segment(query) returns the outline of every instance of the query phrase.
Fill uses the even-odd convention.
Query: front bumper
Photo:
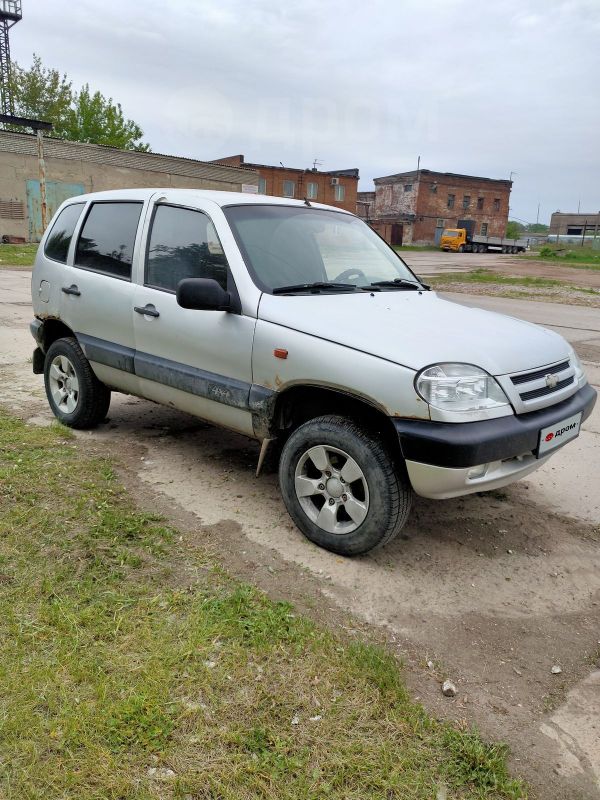
[[[582,422],[590,415],[596,401],[596,391],[587,384],[566,400],[547,408],[525,414],[467,423],[445,423],[403,419],[393,419],[412,486],[416,493],[426,497],[442,499],[500,487],[519,479],[543,464],[555,450],[542,458],[536,457],[540,430],[578,413],[582,413]]]

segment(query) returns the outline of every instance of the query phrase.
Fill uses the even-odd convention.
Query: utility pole
[[[541,202],[538,202],[537,211],[536,221],[536,225],[539,224],[540,203]]]
[[[43,130],[52,131],[52,124],[39,120],[18,117],[14,115],[14,100],[11,89],[11,67],[9,29],[22,19],[22,13],[21,0],[0,0],[0,123],[33,129],[37,140],[38,163],[42,227],[45,231],[48,221],[47,216],[46,177],[43,140]]]
[[[35,132],[37,140],[39,180],[40,190],[41,212],[41,218],[43,230],[45,230],[48,222],[47,215],[46,180],[46,176],[43,141],[43,131],[52,131],[52,123],[39,120],[18,117],[13,115],[0,114],[0,123],[4,123],[20,127],[31,128]]]

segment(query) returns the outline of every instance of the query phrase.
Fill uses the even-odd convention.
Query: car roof
[[[296,207],[306,207],[306,202],[302,200],[292,199],[254,193],[206,190],[196,189],[182,189],[170,187],[156,187],[158,188],[124,189],[104,191],[79,195],[69,198],[69,203],[75,203],[90,200],[102,201],[117,200],[144,201],[156,194],[167,193],[170,198],[176,196],[183,204],[187,200],[192,203],[194,199],[209,200],[221,207],[246,204],[251,205],[282,205]],[[337,207],[314,202],[309,201],[311,207],[336,211],[341,213],[352,214],[347,210]]]

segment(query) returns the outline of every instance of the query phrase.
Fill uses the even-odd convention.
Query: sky
[[[23,0],[23,20],[11,30],[12,58],[27,67],[35,51],[45,64],[66,73],[76,88],[85,83],[120,102],[126,115],[140,124],[153,151],[207,160],[243,152],[247,161],[305,168],[316,164],[326,170],[359,167],[361,190],[373,189],[373,178],[416,168],[419,155],[421,168],[514,180],[509,217],[532,223],[548,221],[552,211],[600,211],[600,0],[343,0],[132,0]]]

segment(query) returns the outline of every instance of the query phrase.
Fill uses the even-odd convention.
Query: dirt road
[[[461,253],[452,253],[439,251],[405,251],[400,250],[399,254],[417,274],[423,277],[448,273],[467,272],[481,268],[509,276],[534,277],[560,280],[577,286],[596,289],[600,289],[600,270],[586,269],[573,267],[563,260],[551,262],[532,259],[524,256],[513,256],[494,253],[483,254]]]
[[[163,511],[221,554],[226,568],[322,617],[340,621],[347,627],[372,627],[395,647],[407,663],[406,678],[412,690],[432,712],[477,724],[486,735],[510,742],[515,771],[530,779],[543,799],[600,797],[600,667],[600,511],[598,499],[600,409],[596,410],[576,444],[559,453],[538,473],[507,490],[440,503],[417,498],[411,520],[400,539],[376,554],[349,560],[321,551],[302,537],[289,520],[280,498],[274,473],[254,478],[258,445],[240,436],[217,430],[183,414],[133,398],[115,395],[108,424],[77,436],[84,446],[104,448],[123,464],[124,478],[145,504]],[[0,403],[41,425],[51,420],[39,376],[33,376],[28,361],[33,346],[27,327],[30,318],[28,274],[0,272]],[[600,385],[600,315],[593,309],[460,295],[455,300],[505,311],[556,328],[580,350],[593,384]],[[441,697],[439,681],[449,675],[460,688],[455,700]],[[552,665],[560,665],[562,673],[552,674]]]

